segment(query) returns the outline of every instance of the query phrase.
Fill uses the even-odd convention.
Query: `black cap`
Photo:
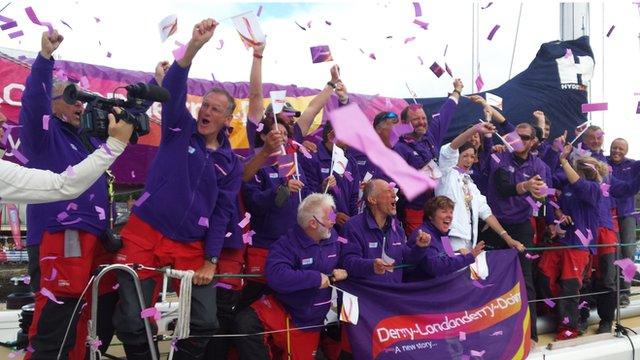
[[[293,117],[299,117],[301,114],[301,112],[295,109],[289,102],[285,102],[284,106],[283,107],[282,112],[285,112],[293,114]],[[265,110],[265,116],[270,115],[268,116],[273,116],[273,113],[272,104],[269,104]]]

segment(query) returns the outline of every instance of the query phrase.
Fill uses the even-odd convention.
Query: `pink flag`
[[[475,78],[476,89],[477,91],[481,91],[482,87],[483,89],[484,83],[482,77],[480,73],[478,73],[478,75],[476,79]]]
[[[386,147],[361,109],[354,103],[329,112],[329,118],[334,128],[337,139],[362,152],[376,165],[397,182],[407,198],[411,200],[428,189],[435,187],[435,182],[423,172],[417,170],[408,165],[400,155]]]
[[[582,104],[582,113],[584,113],[596,111],[604,111],[608,110],[608,103],[585,103],[587,104]]]
[[[618,260],[614,261],[614,264],[621,268],[622,272],[625,282],[631,283],[634,278],[635,274],[637,270],[635,263],[631,260],[627,258],[625,258]]]

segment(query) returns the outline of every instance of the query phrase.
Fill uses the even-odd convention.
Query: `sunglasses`
[[[529,141],[533,139],[533,136],[527,135],[523,135],[519,134],[520,139],[523,141]]]
[[[327,229],[329,229],[331,228],[326,225],[321,221],[314,215],[313,218],[317,223],[318,221],[318,224]]]
[[[398,119],[398,115],[394,112],[388,112],[384,114],[383,119]]]

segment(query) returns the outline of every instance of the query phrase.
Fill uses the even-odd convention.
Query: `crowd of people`
[[[287,358],[314,359],[319,348],[327,359],[350,358],[348,335],[334,328],[322,328],[331,301],[331,286],[350,277],[396,283],[431,279],[464,269],[484,250],[513,248],[519,252],[528,300],[565,296],[555,308],[558,340],[576,337],[585,331],[590,306],[578,306],[584,299],[597,307],[600,316],[599,333],[610,332],[616,303],[615,253],[619,244],[635,244],[634,196],[640,187],[639,164],[625,157],[629,146],[623,138],[613,141],[609,157],[603,156],[603,132],[598,126],[588,126],[577,148],[567,143],[567,133],[549,140],[551,120],[540,110],[515,125],[477,94],[468,97],[484,108],[485,120],[469,127],[447,144],[443,142],[465,88],[458,78],[437,116],[428,116],[420,104],[407,106],[401,113],[379,112],[371,124],[383,143],[398,153],[411,167],[427,173],[438,185],[413,199],[407,199],[391,178],[365,155],[338,141],[330,123],[324,123],[320,142],[309,136],[313,120],[334,95],[341,106],[350,103],[338,66],[331,68],[329,81],[302,112],[286,103],[280,112],[271,105],[264,108],[262,78],[263,44],[253,44],[247,130],[252,156],[245,158],[234,153],[229,141],[229,128],[236,102],[226,90],[215,87],[205,94],[195,119],[186,107],[188,69],[199,51],[211,38],[219,23],[208,18],[196,24],[183,57],[171,64],[159,62],[152,82],[170,91],[170,99],[162,104],[162,134],[157,156],[149,171],[143,192],[121,234],[121,248],[109,249],[109,218],[95,209],[111,209],[106,165],[93,165],[93,176],[71,202],[61,201],[27,207],[31,283],[37,293],[28,357],[34,359],[85,358],[88,307],[74,307],[99,264],[120,263],[193,271],[191,298],[190,337],[176,342],[174,359],[230,358],[251,359]],[[62,174],[71,166],[108,153],[79,132],[83,103],[67,104],[60,96],[69,82],[53,80],[53,53],[64,39],[55,31],[42,35],[42,46],[26,83],[20,116],[22,148],[32,167]],[[103,279],[100,288],[98,331],[103,352],[115,333],[122,343],[128,359],[149,359],[150,351],[133,280],[125,273]],[[155,305],[163,281],[160,272],[138,269],[146,307]],[[111,121],[110,161],[122,152],[132,127]],[[282,175],[276,155],[295,154],[295,173]],[[543,251],[539,261],[524,255],[530,246],[574,246]],[[392,128],[402,121],[414,129],[391,144]],[[338,147],[349,162],[337,173],[332,158]],[[212,279],[219,273],[262,275],[245,279]],[[530,303],[532,341],[537,341],[535,303]],[[625,246],[621,256],[632,257],[635,247]],[[212,337],[218,334],[244,334],[236,338]],[[48,129],[43,129],[42,118],[50,114]],[[247,227],[238,225],[247,215],[251,217]],[[622,292],[621,304],[629,304],[628,294]],[[494,144],[499,135],[511,140]],[[600,292],[595,298],[579,295]],[[21,190],[30,195],[29,185]]]

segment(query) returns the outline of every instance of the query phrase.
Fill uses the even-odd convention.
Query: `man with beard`
[[[260,359],[283,358],[298,359],[314,359],[319,344],[320,330],[330,306],[331,294],[330,284],[346,279],[348,272],[338,267],[340,249],[336,234],[333,232],[335,204],[331,195],[314,193],[308,196],[300,203],[297,214],[297,224],[271,246],[267,259],[266,268],[267,285],[275,292],[264,297],[243,310],[236,317],[236,334],[253,334],[268,331],[288,329],[284,332],[277,332],[267,335],[240,336],[236,341],[240,359]],[[319,326],[314,329],[289,331],[289,328]]]

